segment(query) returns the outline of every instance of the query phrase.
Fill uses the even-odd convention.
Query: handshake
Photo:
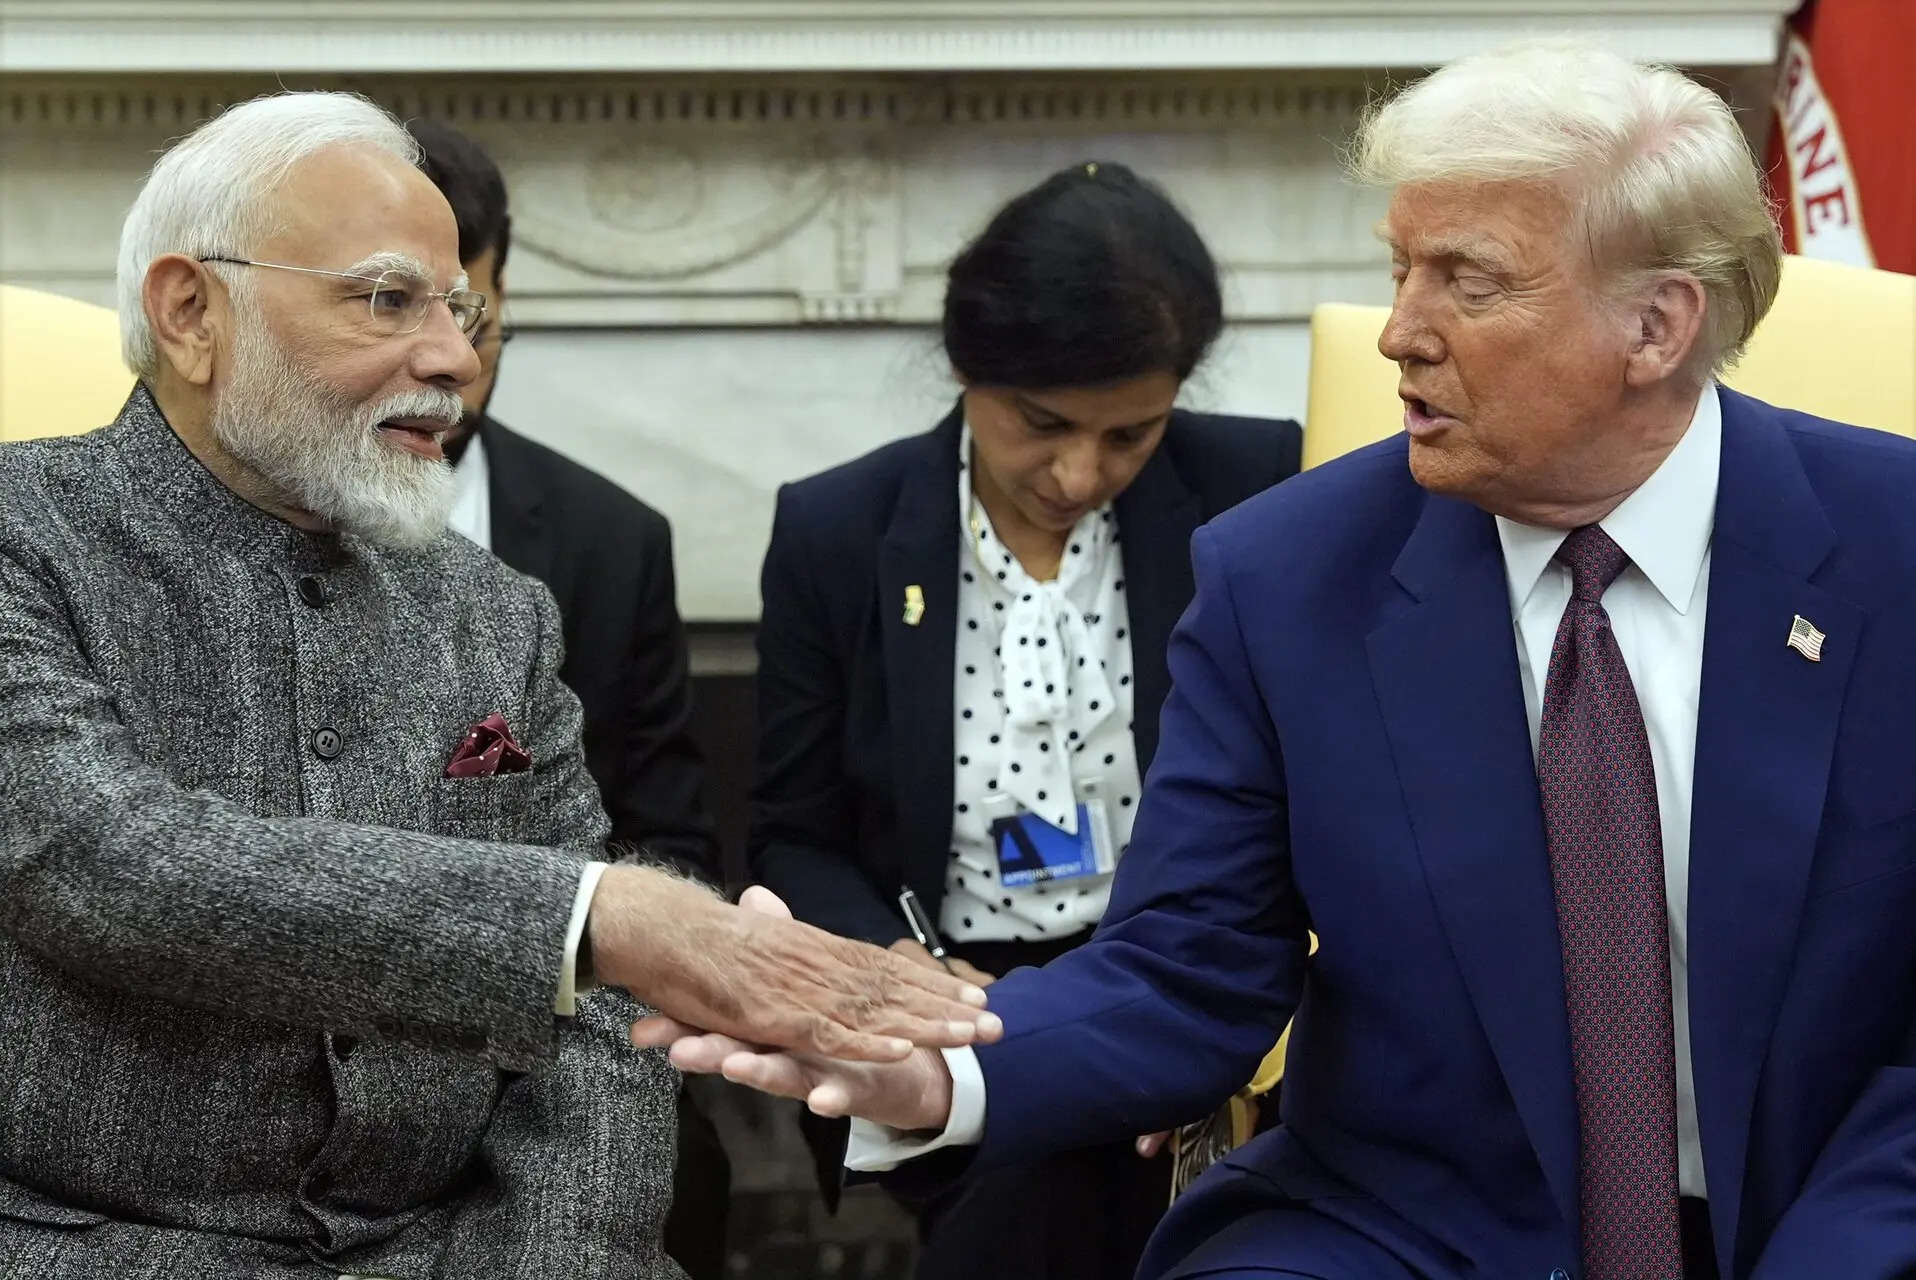
[[[590,921],[591,965],[598,982],[625,987],[660,1012],[635,1024],[631,1037],[637,1047],[669,1047],[671,1064],[685,1072],[711,1074],[772,1094],[800,1099],[821,1116],[855,1115],[902,1130],[943,1129],[950,1111],[951,1079],[938,1049],[993,1042],[1003,1034],[980,986],[883,949],[833,935],[793,920],[783,902],[763,887],[748,888],[739,906],[729,905],[699,886],[644,867],[609,866],[593,899]]]

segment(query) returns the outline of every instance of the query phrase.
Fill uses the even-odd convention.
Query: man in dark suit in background
[[[703,801],[703,763],[690,731],[692,709],[685,635],[676,604],[670,527],[665,517],[604,477],[506,427],[487,414],[502,350],[512,333],[504,321],[504,268],[511,240],[506,188],[496,164],[478,143],[447,125],[417,119],[408,126],[424,150],[423,168],[451,205],[458,227],[460,257],[473,289],[489,297],[487,315],[473,337],[482,372],[463,392],[465,416],[443,445],[458,480],[451,525],[510,566],[545,582],[559,603],[566,649],[560,677],[581,699],[585,758],[611,820],[613,843],[669,861],[683,872],[716,883],[723,881],[714,828]],[[673,1205],[665,1229],[665,1250],[697,1280],[714,1280],[722,1274],[730,1179],[729,1163],[711,1122],[682,1094]]]

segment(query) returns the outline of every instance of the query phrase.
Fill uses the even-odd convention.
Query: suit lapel
[[[930,906],[942,898],[953,800],[953,693],[961,528],[958,509],[958,449],[963,417],[956,409],[923,442],[925,453],[902,480],[892,518],[879,550],[876,606],[882,642],[898,830],[903,842],[901,876]],[[907,589],[918,588],[924,611],[916,624],[906,621]]]
[[[555,559],[550,530],[545,517],[543,493],[524,461],[518,436],[488,418],[483,420],[480,431],[488,462],[488,496],[491,509],[491,549],[507,565],[549,584]]]
[[[1835,534],[1774,411],[1724,390],[1722,459],[1711,558],[1692,803],[1688,966],[1693,1072],[1715,1233],[1726,1274],[1732,1257],[1757,1083],[1786,983],[1817,841],[1843,694],[1865,615],[1858,607],[1811,583],[1812,576],[1835,547]],[[1793,619],[1799,614],[1828,634],[1816,663],[1785,645]]]
[[[1149,769],[1158,740],[1159,712],[1170,688],[1166,653],[1171,632],[1194,591],[1189,545],[1199,519],[1199,498],[1185,486],[1166,449],[1161,446],[1115,503],[1130,624],[1133,667],[1135,674],[1134,743],[1141,776]]]
[[[1574,1230],[1578,1217],[1577,1125],[1554,898],[1516,653],[1501,547],[1490,515],[1446,498],[1430,497],[1392,572],[1411,599],[1366,638],[1373,679],[1426,880],[1485,1031],[1560,1211]]]

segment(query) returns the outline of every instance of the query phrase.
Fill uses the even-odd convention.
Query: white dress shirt
[[[1135,693],[1119,530],[1109,504],[1084,516],[1070,532],[1056,577],[1043,583],[1032,578],[1002,542],[972,488],[971,435],[968,424],[961,435],[957,513],[964,533],[957,570],[959,621],[954,659],[954,814],[939,930],[948,941],[1036,941],[1070,937],[1096,925],[1108,903],[1112,876],[1106,874],[1007,888],[997,880],[999,862],[990,828],[993,814],[1008,803],[1077,835],[1076,801],[1096,795],[1115,857],[1127,849],[1141,787],[1132,730]]]
[[[454,500],[448,518],[449,527],[485,549],[491,550],[490,522],[489,462],[482,437],[475,432],[470,438],[464,451],[454,469]]]
[[[1697,1119],[1688,1022],[1687,919],[1691,806],[1711,539],[1718,484],[1722,428],[1719,396],[1713,383],[1702,393],[1687,432],[1651,476],[1599,524],[1631,559],[1602,599],[1643,712],[1655,771],[1664,856],[1673,1002],[1679,1190],[1685,1196],[1707,1196]],[[1571,595],[1570,572],[1552,559],[1568,531],[1535,527],[1498,517],[1518,661],[1533,752],[1539,736],[1543,684],[1556,631]],[[968,1048],[943,1051],[952,1075],[952,1108],[945,1131],[928,1139],[855,1120],[845,1164],[856,1171],[881,1171],[941,1147],[977,1143],[984,1133],[985,1089],[975,1052]]]

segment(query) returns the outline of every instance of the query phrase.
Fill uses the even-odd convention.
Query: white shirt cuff
[[[947,1125],[941,1133],[928,1137],[921,1131],[902,1131],[857,1118],[852,1119],[845,1166],[855,1172],[883,1172],[896,1168],[899,1163],[948,1147],[974,1145],[982,1140],[985,1117],[985,1086],[980,1065],[972,1047],[941,1050],[951,1077],[951,1106]]]
[[[595,861],[587,864],[582,873],[566,935],[554,1012],[562,1016],[575,1016],[578,997],[597,984],[587,983],[582,990],[578,982],[577,953],[584,934],[594,894],[607,863]]]

